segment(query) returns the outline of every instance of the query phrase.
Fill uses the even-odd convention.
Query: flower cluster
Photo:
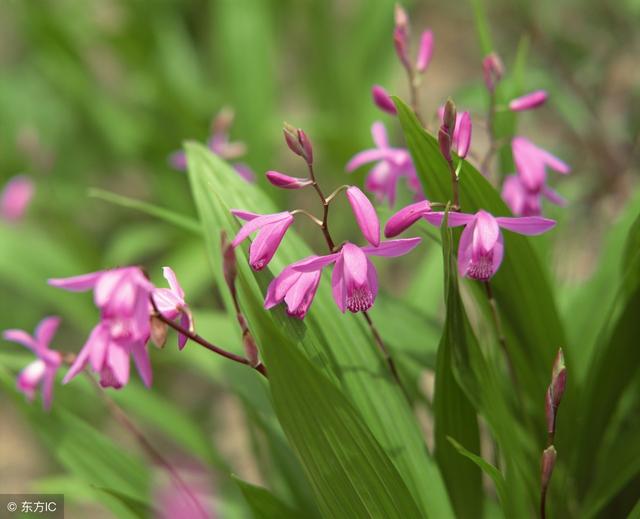
[[[211,125],[211,135],[207,142],[209,149],[215,154],[225,160],[232,160],[243,156],[246,152],[246,145],[241,141],[231,142],[229,139],[229,130],[233,122],[234,114],[232,110],[228,108],[223,108],[215,117]],[[187,158],[184,151],[180,150],[172,153],[169,157],[169,162],[171,166],[178,170],[183,171],[187,170]],[[236,162],[232,166],[240,176],[249,183],[254,182],[255,176],[252,170],[247,164],[240,162]]]

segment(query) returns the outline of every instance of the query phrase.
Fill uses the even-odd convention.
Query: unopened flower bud
[[[391,99],[387,91],[383,87],[375,84],[372,88],[372,95],[374,103],[382,110],[392,115],[396,115],[397,111],[395,105]]]
[[[483,61],[483,72],[485,84],[487,88],[490,92],[494,92],[496,85],[500,80],[504,73],[504,67],[500,58],[496,53],[491,53],[485,57]]]
[[[554,362],[552,373],[551,381],[546,394],[546,403],[545,401],[548,434],[553,435],[555,432],[555,425],[558,408],[565,390],[567,373],[562,349],[560,348]]]
[[[313,156],[312,145],[305,132],[285,122],[284,125],[283,130],[286,142],[289,148],[297,155],[301,157],[309,164],[313,164]]]
[[[300,189],[312,184],[312,180],[289,176],[279,172],[275,171],[269,171],[265,174],[268,180],[272,185],[284,189]]]
[[[548,97],[546,90],[538,90],[512,100],[509,104],[509,109],[513,111],[523,111],[533,109],[538,107],[545,103]]]
[[[443,124],[446,131],[452,136],[455,126],[456,120],[456,105],[450,97],[444,105]]]
[[[441,153],[448,162],[452,161],[451,160],[451,154],[450,152],[452,143],[452,139],[450,134],[446,130],[444,125],[442,125],[439,130],[438,135],[438,141]]]
[[[541,485],[543,489],[547,488],[555,465],[557,454],[555,447],[551,445],[543,451],[541,466]]]
[[[408,16],[405,10],[398,4],[395,5],[395,26],[393,35],[396,52],[401,61],[406,67],[410,66],[408,61],[407,52],[409,29]]]
[[[427,30],[422,33],[416,61],[416,70],[422,74],[427,68],[431,60],[433,52],[433,35],[431,30]]]
[[[166,342],[168,329],[168,325],[157,316],[151,316],[150,321],[150,337],[154,345],[159,348],[163,348]]]
[[[225,281],[230,289],[231,291],[235,285],[235,280],[237,273],[237,268],[235,252],[233,245],[228,239],[224,230],[221,234],[221,249],[223,261],[223,273]]]

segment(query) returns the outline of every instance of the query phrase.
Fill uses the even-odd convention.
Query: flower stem
[[[490,95],[489,107],[487,117],[487,129],[489,140],[489,147],[481,163],[480,168],[481,173],[486,177],[488,177],[490,173],[492,160],[499,147],[499,143],[496,141],[495,130],[495,121],[496,105],[495,92],[491,90]]]
[[[181,477],[175,468],[151,443],[126,413],[106,392],[89,372],[84,372],[94,386],[102,398],[114,419],[120,423],[127,430],[128,430],[151,460],[164,468],[176,484],[193,503],[204,518],[207,515],[201,504]]]
[[[320,226],[327,244],[331,252],[334,252],[335,246],[328,229],[328,218],[330,201],[326,198],[317,181],[312,163],[307,163],[310,178],[312,181],[312,185],[319,197],[323,206],[323,218]]]
[[[154,316],[156,317],[176,331],[186,336],[191,340],[213,352],[235,362],[246,365],[254,369],[266,378],[268,378],[266,367],[262,363],[252,366],[251,362],[246,358],[242,356],[234,354],[216,346],[197,334],[190,331],[179,324],[163,316],[159,310],[153,298],[150,298],[154,311]]]
[[[417,75],[413,66],[407,61],[403,59],[403,64],[407,74],[408,83],[409,87],[411,108],[412,108],[418,120],[423,127],[427,128],[421,114],[421,111],[419,97],[419,89],[421,81],[421,77]]]

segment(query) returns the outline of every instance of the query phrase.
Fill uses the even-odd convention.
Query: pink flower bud
[[[538,107],[545,103],[548,97],[546,90],[538,90],[512,100],[509,104],[510,111],[523,111],[533,109]]]
[[[308,179],[304,179],[296,177],[289,176],[279,172],[275,171],[269,171],[265,174],[268,180],[272,185],[284,189],[300,189],[312,184],[312,181]]]
[[[557,452],[554,446],[552,445],[543,451],[541,467],[541,484],[542,488],[546,490],[548,486],[555,464],[557,457]]]
[[[34,184],[30,178],[20,175],[11,178],[0,195],[0,217],[8,221],[18,222],[22,218],[28,207],[34,194],[35,188]]]
[[[558,409],[565,390],[567,373],[562,349],[560,348],[555,359],[552,372],[551,382],[547,390],[545,403],[547,423],[547,430],[549,435],[555,434],[555,425]]]
[[[395,26],[393,35],[396,52],[401,61],[406,67],[410,66],[408,62],[407,52],[408,38],[409,33],[408,16],[405,10],[398,4],[395,5]]]
[[[418,220],[431,211],[431,207],[429,201],[423,200],[410,205],[402,209],[396,213],[388,220],[384,230],[385,237],[390,238],[394,237],[401,233]]]
[[[374,103],[382,110],[392,115],[396,115],[397,111],[395,105],[391,99],[387,91],[383,87],[375,84],[372,88],[372,95]]]
[[[286,142],[291,151],[292,151],[297,155],[301,157],[310,165],[313,161],[313,155],[311,143],[304,131],[293,126],[285,122],[284,125],[283,130]]]
[[[452,136],[455,126],[456,118],[456,106],[452,99],[449,98],[444,106],[443,121],[443,125],[446,131]]]
[[[377,247],[380,243],[380,227],[378,217],[375,209],[365,194],[358,187],[352,186],[347,189],[346,194],[356,218],[357,223],[368,242]]]
[[[500,58],[497,54],[491,53],[484,58],[483,63],[483,70],[484,80],[487,88],[490,92],[494,92],[496,84],[500,81],[504,73],[504,67]]]
[[[416,63],[416,70],[421,73],[426,70],[431,60],[433,51],[433,35],[431,30],[427,30],[422,33]]]
[[[466,157],[470,147],[472,130],[472,124],[469,112],[463,112],[460,119],[457,137],[457,153],[462,158]]]

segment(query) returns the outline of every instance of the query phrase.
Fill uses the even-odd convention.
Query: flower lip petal
[[[359,188],[352,186],[346,190],[346,195],[356,218],[356,221],[367,241],[374,246],[378,246],[380,242],[380,225],[376,211],[369,199]]]
[[[477,252],[481,249],[484,253],[492,250],[499,237],[500,233],[499,225],[495,218],[489,213],[483,210],[479,210],[475,215],[476,224],[473,236],[473,243],[474,251]]]

